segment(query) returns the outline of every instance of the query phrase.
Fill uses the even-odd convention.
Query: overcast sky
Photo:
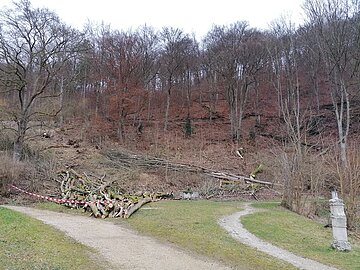
[[[93,22],[110,24],[113,29],[120,29],[127,30],[130,28],[135,29],[139,26],[145,24],[160,29],[164,26],[169,26],[181,28],[188,33],[195,33],[200,38],[206,34],[211,28],[213,24],[222,25],[244,20],[249,22],[250,26],[262,29],[268,28],[268,24],[275,19],[280,18],[282,15],[291,16],[293,22],[297,23],[302,23],[301,6],[303,0],[194,0],[180,0],[176,1],[166,0],[30,0],[34,7],[46,7],[54,11],[67,23],[77,28],[82,29],[85,23],[89,20]],[[0,7],[11,4],[12,0],[0,0]]]

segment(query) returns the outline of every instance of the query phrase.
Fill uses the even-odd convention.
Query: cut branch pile
[[[118,191],[115,191],[112,181],[105,181],[105,175],[99,177],[97,176],[84,174],[82,175],[71,169],[72,170],[63,171],[59,173],[61,179],[61,183],[60,187],[63,200],[67,200],[65,205],[72,208],[82,208],[86,211],[90,211],[92,215],[98,218],[116,218],[114,217],[128,218],[145,204],[153,201],[157,201],[161,199],[168,198],[172,196],[171,194],[154,194],[146,193],[130,195],[125,195]],[[79,202],[87,202],[85,203],[77,203]]]
[[[279,184],[277,184],[269,181],[259,180],[226,172],[218,171],[205,168],[198,166],[180,163],[176,163],[161,159],[153,157],[148,157],[140,155],[129,153],[114,151],[110,151],[105,154],[111,161],[115,162],[120,163],[124,166],[129,167],[134,166],[152,168],[166,168],[167,170],[188,172],[193,173],[197,173],[201,174],[222,180],[236,181],[248,183],[254,183],[272,187]]]

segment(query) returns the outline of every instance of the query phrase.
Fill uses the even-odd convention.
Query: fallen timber
[[[97,218],[114,218],[118,217],[123,218],[128,218],[145,204],[163,199],[167,199],[172,197],[172,194],[162,193],[150,193],[146,192],[138,194],[124,194],[115,188],[114,182],[105,180],[105,175],[101,176],[87,175],[86,173],[80,174],[72,169],[68,170],[58,172],[60,179],[60,188],[63,202],[62,204],[71,208],[82,208],[85,212],[89,211],[91,215]]]
[[[139,167],[154,168],[166,168],[167,170],[187,172],[194,173],[202,174],[221,180],[226,180],[238,182],[253,183],[264,185],[270,187],[281,186],[281,184],[274,183],[270,181],[256,179],[231,173],[214,170],[194,165],[187,164],[181,163],[176,163],[166,160],[158,158],[139,155],[127,152],[110,151],[105,154],[112,162],[120,163],[124,166],[129,167],[135,166]]]
[[[81,174],[71,169],[59,172],[60,180],[60,188],[63,200],[67,200],[65,205],[72,208],[81,208],[85,211],[89,211],[91,215],[97,218],[128,218],[145,204],[163,199],[173,198],[173,194],[163,193],[152,193],[146,192],[139,194],[124,194],[121,189],[116,189],[116,184],[110,181],[106,181],[106,176],[97,176],[84,173]],[[163,168],[168,170],[201,174],[220,180],[220,187],[222,184],[247,183],[250,187],[250,193],[256,200],[255,193],[259,187],[273,187],[282,185],[268,181],[255,179],[252,177],[247,177],[227,172],[219,171],[193,165],[182,163],[177,163],[158,158],[139,155],[127,152],[110,151],[105,154],[112,163],[117,166],[128,167]],[[254,184],[257,188],[252,188]],[[78,201],[72,203],[68,201]],[[78,202],[86,202],[84,203],[76,203]]]

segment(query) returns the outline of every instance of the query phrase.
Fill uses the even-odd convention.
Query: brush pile
[[[120,164],[125,167],[130,167],[157,168],[166,168],[167,170],[200,174],[204,175],[208,177],[215,178],[221,180],[225,180],[242,182],[247,183],[256,183],[262,185],[271,187],[280,185],[269,181],[253,179],[255,175],[259,173],[263,170],[263,166],[261,165],[252,172],[252,177],[248,177],[235,174],[223,171],[219,171],[206,168],[194,165],[174,162],[154,157],[150,157],[136,154],[130,153],[126,151],[117,151],[113,150],[109,151],[105,154],[109,160],[113,162],[113,167]]]
[[[122,193],[120,188],[113,185],[113,181],[105,181],[105,175],[100,177],[92,175],[80,174],[72,169],[59,172],[60,180],[60,186],[63,203],[65,205],[72,208],[82,208],[86,211],[90,211],[92,216],[99,218],[116,218],[114,217],[128,218],[145,204],[150,202],[172,197],[172,194],[146,193],[147,192],[130,195]]]

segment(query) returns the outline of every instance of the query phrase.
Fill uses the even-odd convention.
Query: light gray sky
[[[139,26],[145,24],[160,29],[164,26],[171,26],[180,28],[189,33],[195,33],[197,37],[202,37],[210,30],[213,24],[222,25],[244,20],[249,22],[250,26],[262,29],[268,28],[268,24],[275,19],[279,19],[282,15],[291,16],[292,21],[297,24],[302,22],[301,7],[303,0],[194,0],[180,0],[176,1],[166,0],[31,0],[33,7],[46,7],[56,12],[62,20],[77,28],[82,29],[85,23],[89,20],[93,22],[110,24],[113,29],[120,29],[127,30],[130,28],[135,29]],[[0,0],[0,7],[11,4],[12,0]]]

